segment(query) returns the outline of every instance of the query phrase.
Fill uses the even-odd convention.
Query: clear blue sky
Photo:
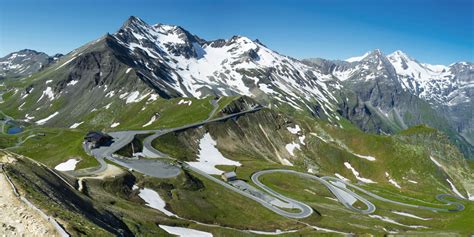
[[[252,39],[258,39],[271,48],[283,54],[297,58],[320,57],[331,59],[342,59],[360,55],[367,51],[378,48],[387,54],[398,48],[422,62],[447,64],[457,61],[474,61],[474,0],[312,0],[232,0],[213,1],[209,0],[176,0],[172,1],[148,0],[16,0],[0,0],[0,57],[18,49],[29,48],[52,54],[59,52],[66,53],[109,32],[115,32],[130,15],[136,15],[152,25],[157,22],[179,25],[205,39],[229,38],[233,35],[245,35]]]

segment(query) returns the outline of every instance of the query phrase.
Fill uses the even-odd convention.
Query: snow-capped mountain
[[[432,65],[418,62],[399,50],[387,56],[394,67],[399,77],[400,82],[403,88],[424,99],[432,103],[436,103],[451,106],[461,103],[470,102],[470,98],[468,88],[473,88],[474,84],[474,64],[465,62],[456,63],[448,66],[440,65]]]
[[[441,113],[446,114],[448,119],[459,132],[472,144],[474,144],[474,103],[472,99],[474,96],[474,63],[462,62],[454,63],[448,66],[442,65],[432,65],[419,62],[400,51],[396,51],[388,56],[398,75],[399,80],[404,89],[432,104]]]
[[[421,63],[399,50],[386,56],[378,49],[360,56],[349,58],[344,61],[317,59],[305,60],[306,63],[340,80],[344,88],[356,93],[359,102],[354,107],[343,109],[345,116],[358,123],[364,130],[375,130],[381,132],[391,132],[421,123],[425,123],[451,134],[459,133],[466,141],[474,145],[474,123],[473,119],[474,103],[470,100],[474,95],[474,72],[472,63],[462,62],[452,64],[448,66]],[[387,121],[389,125],[384,125],[384,122],[374,122],[374,116]]]
[[[18,106],[25,109],[25,118],[33,116],[44,117],[41,113],[42,109],[56,108],[55,103],[61,102],[59,113],[67,117],[57,117],[56,121],[68,119],[79,121],[82,116],[100,108],[109,108],[111,103],[131,104],[146,100],[156,100],[157,96],[165,98],[247,95],[261,103],[284,109],[292,108],[296,110],[310,112],[314,115],[334,123],[342,115],[364,130],[381,133],[393,133],[417,124],[427,124],[451,135],[457,144],[465,144],[457,134],[461,134],[469,141],[473,141],[472,96],[472,63],[458,63],[447,66],[436,66],[420,63],[398,51],[386,57],[379,49],[345,61],[318,59],[300,61],[273,51],[260,42],[243,36],[235,36],[229,39],[205,40],[178,26],[162,24],[149,25],[137,17],[130,17],[116,33],[108,34],[73,51],[49,66],[47,76],[32,77],[31,82],[26,79],[24,90],[15,90],[19,97]],[[26,113],[26,106],[32,112]]]
[[[0,77],[20,77],[30,75],[44,68],[58,60],[62,55],[58,54],[51,57],[46,54],[42,52],[38,52],[34,50],[25,49],[17,52],[11,53],[0,59]]]
[[[160,88],[169,95],[201,98],[210,94],[219,96],[244,95],[255,97],[267,96],[277,101],[285,102],[298,110],[309,109],[315,113],[321,113],[327,116],[332,116],[336,99],[331,92],[338,85],[330,77],[292,58],[278,54],[258,41],[241,36],[235,36],[230,39],[207,41],[200,38],[177,26],[161,24],[149,25],[140,19],[132,16],[113,37],[118,43],[126,48],[134,58],[139,74],[152,84]]]

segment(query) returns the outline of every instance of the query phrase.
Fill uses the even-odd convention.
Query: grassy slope
[[[305,146],[296,154],[318,164],[320,174],[333,176],[336,172],[356,182],[352,172],[344,167],[343,163],[348,162],[365,177],[374,180],[377,184],[364,186],[368,189],[377,191],[383,196],[409,203],[431,206],[425,202],[440,203],[435,200],[435,195],[441,193],[451,193],[445,183],[441,183],[445,176],[428,157],[430,156],[423,147],[403,142],[396,137],[375,135],[363,133],[345,120],[341,120],[341,127],[331,125],[324,122],[315,122],[302,116],[298,119],[306,134]],[[387,226],[395,230],[410,231],[410,228],[404,228],[361,215],[353,214],[347,216],[348,211],[338,204],[326,198],[315,196],[304,190],[309,189],[316,193],[322,186],[316,190],[312,189],[318,184],[308,184],[310,181],[293,178],[283,175],[275,175],[268,184],[280,191],[298,199],[309,203],[322,213],[323,219],[318,224],[319,226],[363,233],[363,226],[369,230],[382,226]],[[382,208],[376,214],[386,216],[406,224],[415,225],[427,225],[432,230],[440,230],[450,232],[468,233],[469,227],[468,223],[472,218],[472,207],[466,201],[466,210],[459,213],[445,213],[440,215],[416,209],[416,210],[385,203],[368,198]],[[242,150],[231,152],[225,149],[220,151],[227,157],[242,163],[236,170],[239,178],[249,181],[252,173],[258,170],[273,168],[290,168],[281,165],[269,163],[263,160],[255,160]],[[179,159],[186,160],[196,152],[189,148],[177,138],[176,134],[169,134],[156,139],[153,144],[161,150]],[[426,223],[393,214],[389,210],[396,210],[435,218],[432,222]],[[348,150],[364,155],[370,155],[376,157],[376,161],[369,161],[351,154]],[[385,171],[402,186],[401,190],[389,183]],[[308,130],[333,141],[327,143],[308,134]],[[349,226],[336,224],[341,218],[353,224]],[[302,163],[296,163],[298,171],[307,171]],[[231,166],[219,166],[221,170],[234,170]],[[338,209],[338,214],[330,215],[326,213],[333,213],[334,209]],[[408,179],[418,181],[418,184],[409,183]],[[415,201],[407,197],[418,198],[422,201]],[[382,233],[380,227],[376,232]],[[342,149],[341,144],[346,147]]]
[[[343,129],[321,122],[315,123],[314,120],[301,114],[292,113],[302,125],[304,129],[318,133],[323,132],[337,141],[326,143],[307,134],[306,146],[302,148],[302,152],[296,151],[298,157],[303,157],[318,165],[320,173],[332,175],[337,172],[348,178],[355,180],[351,172],[341,164],[349,161],[353,167],[362,172],[361,176],[372,179],[378,182],[377,187],[386,192],[406,195],[426,200],[432,200],[434,194],[450,191],[445,188],[439,189],[440,185],[439,180],[444,179],[443,174],[438,171],[432,162],[427,159],[428,155],[424,149],[418,146],[403,143],[392,137],[366,134],[355,128],[348,122],[344,120],[340,122]],[[63,122],[61,126],[67,127],[76,122],[86,121],[79,128],[75,130],[51,128],[43,128],[37,131],[45,132],[47,136],[30,140],[23,146],[13,151],[30,156],[52,167],[61,162],[73,157],[77,157],[83,159],[78,168],[96,166],[95,160],[87,157],[80,146],[84,133],[92,129],[104,129],[110,131],[128,129],[143,129],[143,124],[147,123],[155,113],[160,113],[160,118],[146,129],[174,127],[204,120],[212,109],[209,98],[201,100],[193,99],[193,106],[181,105],[177,104],[180,99],[150,101],[146,98],[139,102],[125,105],[124,100],[113,100],[110,109],[104,108],[108,101],[96,107],[96,111],[89,113],[79,120]],[[239,152],[226,152],[227,156],[242,162],[243,166],[238,169],[239,177],[248,180],[252,172],[261,169],[273,167],[282,167],[263,161],[255,161]],[[26,112],[18,110],[20,93],[12,89],[1,96],[8,102],[0,106],[1,110],[14,117],[22,118]],[[472,213],[472,207],[468,207],[460,216],[443,222],[446,228],[464,229],[470,219],[465,217]],[[157,145],[169,154],[186,157],[186,150],[176,146],[176,142],[173,137],[163,136],[166,141]],[[27,79],[8,82],[9,87],[23,87],[33,82],[39,78],[46,78],[52,69],[40,72]],[[338,142],[343,143],[353,151],[360,154],[375,156],[378,161],[370,162],[359,158],[340,148]],[[388,184],[384,174],[386,170],[392,177],[402,184],[403,189],[401,191]],[[45,117],[62,106],[63,101],[59,99],[43,112],[41,117]],[[24,107],[33,106],[41,92],[37,90],[35,96],[28,96]],[[10,145],[13,137],[21,135],[15,135],[4,138],[0,136],[0,144]],[[418,187],[404,181],[403,177],[417,180],[422,188],[416,191]],[[188,209],[182,209],[184,215],[195,215],[200,218],[199,214],[194,213],[189,205]],[[219,103],[221,108],[230,102],[233,98],[223,98]],[[113,122],[120,122],[119,126],[115,128],[109,128]],[[414,176],[408,176],[414,166],[416,171]],[[301,165],[300,170],[305,170],[302,162],[295,162],[296,165]],[[325,223],[323,217],[322,225],[329,227],[331,222]],[[224,221],[224,217],[214,217],[215,220]],[[285,185],[277,180],[272,180],[281,186]],[[293,193],[302,193],[299,189]],[[417,177],[427,177],[421,180]],[[382,171],[379,167],[386,167]],[[210,216],[205,220],[212,220]],[[183,204],[179,203],[178,208]]]
[[[43,163],[44,164],[53,167],[69,159],[75,158],[81,160],[78,164],[77,168],[84,168],[98,165],[97,161],[93,158],[87,155],[82,148],[82,144],[84,133],[80,131],[50,128],[41,128],[39,129],[34,129],[33,134],[43,133],[46,136],[37,136],[28,140],[20,147],[11,149],[12,151],[32,158]]]

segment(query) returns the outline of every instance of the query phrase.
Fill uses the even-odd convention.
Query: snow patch
[[[34,116],[29,116],[29,114],[26,114],[25,116],[25,120],[28,121],[29,121],[35,118]]]
[[[166,203],[159,195],[156,191],[152,190],[153,189],[143,188],[145,189],[141,189],[138,195],[141,199],[142,199],[147,203],[146,205],[154,209],[158,210],[168,216],[176,216],[175,214],[165,209]]]
[[[396,187],[400,189],[401,189],[401,187],[395,180],[391,178],[388,172],[385,172],[385,176],[388,178],[389,182],[390,183]]]
[[[82,124],[83,122],[84,124],[83,120],[82,122],[76,123],[75,123],[68,128],[76,128]]]
[[[110,125],[112,126],[109,127],[114,128],[120,125],[120,123],[118,122],[116,122]]]
[[[443,166],[431,156],[430,155],[430,159],[434,162],[432,163],[435,163],[438,167],[443,168]]]
[[[282,165],[291,166],[293,166],[293,164],[287,159],[283,158],[282,161]]]
[[[367,156],[354,153],[351,153],[354,155],[360,158],[361,158],[371,161],[375,161],[376,159],[375,157],[371,156]]]
[[[428,227],[417,225],[406,225],[398,222],[394,220],[387,217],[376,215],[369,215],[369,217],[376,219],[378,219],[385,222],[390,223],[397,225],[403,226],[405,227],[418,229],[419,228],[426,228]]]
[[[78,83],[78,80],[73,80],[69,82],[68,81],[67,86],[72,86]]]
[[[341,175],[337,173],[335,173],[335,176],[340,179],[344,181],[349,182],[350,180]]]
[[[276,94],[277,93],[266,84],[262,83],[259,83],[261,84],[257,84],[259,85],[259,89],[263,91],[264,93],[268,94],[272,94],[272,93]]]
[[[210,237],[214,236],[212,234],[208,232],[200,231],[193,229],[181,227],[176,227],[163,225],[159,225],[159,227],[166,231],[167,233],[181,237]]]
[[[360,56],[352,57],[345,60],[347,62],[351,62],[349,63],[361,61],[362,60],[370,54],[370,52],[366,52],[364,55]]]
[[[350,170],[351,170],[353,174],[356,178],[358,180],[365,183],[377,183],[369,179],[358,176],[361,174],[353,168],[350,163],[346,162],[344,162],[345,167]]]
[[[79,160],[74,159],[70,159],[65,162],[59,164],[53,169],[60,171],[71,171],[75,170],[76,164],[79,163]]]
[[[105,109],[109,109],[113,102],[111,102],[105,106],[104,107]]]
[[[279,235],[289,233],[293,233],[299,231],[297,230],[282,231],[278,229],[272,232],[264,231],[249,230],[250,232],[261,235]]]
[[[198,162],[186,162],[191,166],[211,175],[219,175],[224,172],[214,167],[217,165],[225,165],[240,166],[242,165],[238,162],[225,158],[216,147],[217,144],[215,140],[211,137],[209,133],[206,133],[200,141],[199,146]]]
[[[111,91],[107,93],[106,96],[107,97],[111,98],[112,97],[115,95],[115,91]]]
[[[295,134],[296,134],[302,130],[300,129],[299,125],[295,125],[295,126],[294,128],[290,127],[287,127],[287,129],[290,133]]]
[[[445,180],[450,184],[450,185],[453,192],[461,198],[464,199],[466,199],[457,189],[453,183],[448,179]]]
[[[294,143],[290,143],[285,146],[286,150],[293,156],[294,156],[294,151],[295,149],[299,149],[300,151],[300,144],[296,143],[292,142]]]
[[[141,127],[146,127],[152,124],[156,119],[156,115],[153,115],[149,122],[148,122]]]
[[[49,99],[50,100],[54,99],[54,94],[51,87],[47,87],[43,92],[41,96],[40,97],[37,102],[38,102],[45,96],[47,96]]]
[[[138,102],[141,101],[137,98],[139,98],[139,94],[141,94],[137,91],[133,91],[135,92],[131,92],[126,99],[126,104]]]
[[[154,94],[150,95],[150,96],[148,100],[149,101],[156,101],[158,99],[158,95],[157,94]]]
[[[60,113],[58,112],[56,112],[47,117],[43,119],[36,121],[37,126],[38,125],[42,125],[46,123],[47,121],[56,116]]]
[[[304,141],[306,137],[304,136],[306,135],[301,135],[303,136],[299,136],[298,138],[301,144],[304,145],[305,145],[305,142]]]
[[[181,99],[178,103],[178,105],[184,104],[184,105],[188,104],[186,105],[191,106],[192,102],[190,99],[189,101],[187,100]]]
[[[392,211],[392,213],[403,216],[410,217],[416,219],[423,220],[427,221],[425,220],[430,220],[433,218],[423,218],[409,213],[396,211]]]

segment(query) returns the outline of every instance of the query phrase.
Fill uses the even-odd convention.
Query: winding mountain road
[[[161,178],[167,178],[176,176],[180,172],[156,172],[148,170],[144,170],[142,165],[133,164],[133,160],[125,162],[116,159],[111,155],[123,147],[129,144],[137,134],[152,134],[143,140],[143,154],[149,158],[166,158],[178,162],[181,166],[181,168],[190,170],[226,188],[242,195],[259,203],[270,210],[278,214],[289,218],[298,219],[309,217],[314,211],[309,205],[287,197],[273,190],[260,182],[259,178],[263,175],[273,173],[283,173],[292,174],[315,180],[326,186],[342,205],[351,210],[363,214],[368,214],[373,213],[376,209],[375,205],[345,186],[348,186],[371,197],[381,201],[388,202],[400,205],[427,210],[449,212],[462,211],[465,207],[460,203],[447,200],[445,198],[454,196],[447,194],[441,194],[436,197],[439,201],[444,202],[448,205],[456,205],[455,209],[434,208],[430,207],[408,204],[384,198],[338,178],[328,176],[320,177],[310,174],[291,170],[279,169],[258,171],[253,174],[251,178],[254,184],[272,196],[291,206],[293,210],[283,209],[271,203],[238,188],[185,163],[175,159],[159,151],[152,146],[153,140],[165,134],[201,126],[209,123],[221,121],[260,110],[263,107],[256,107],[248,110],[214,119],[211,119],[212,115],[216,112],[217,102],[213,102],[214,108],[207,119],[201,122],[195,123],[174,128],[154,130],[135,130],[115,132],[108,133],[114,138],[114,142],[109,146],[91,150],[92,155],[99,161],[100,167],[95,170],[89,171],[87,175],[93,175],[104,171],[107,166],[105,159],[109,160],[123,166],[134,169],[145,174]],[[354,199],[363,203],[367,209],[360,209],[353,206]],[[169,165],[164,162],[157,160],[157,165]],[[344,185],[335,185],[338,183]]]
[[[312,179],[318,181],[329,189],[338,200],[341,203],[347,208],[356,212],[364,214],[368,214],[373,213],[376,209],[375,205],[366,199],[360,196],[348,189],[337,186],[334,185],[324,179],[317,177],[317,176],[292,170],[278,169],[271,170],[265,170],[259,171],[253,174],[251,178],[254,183],[261,188],[275,196],[284,200],[288,198],[276,192],[260,182],[259,178],[263,175],[273,173],[283,173],[294,174],[306,178]],[[340,189],[344,189],[344,191],[367,206],[367,209],[363,210],[357,208],[347,201],[347,198],[341,195]]]

